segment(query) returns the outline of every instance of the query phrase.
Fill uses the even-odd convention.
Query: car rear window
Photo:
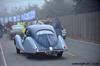
[[[42,30],[40,31],[39,31],[35,34],[38,35],[49,34],[53,35],[54,33],[52,31],[46,30]]]

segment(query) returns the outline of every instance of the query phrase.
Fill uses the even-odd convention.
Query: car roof
[[[14,29],[17,28],[15,29],[20,28],[25,28],[21,25],[12,25],[12,29]]]

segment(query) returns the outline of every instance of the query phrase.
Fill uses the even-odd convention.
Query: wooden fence
[[[65,16],[60,17],[60,20],[62,24],[66,29],[68,33],[68,37],[71,38],[82,40],[96,43],[100,43],[100,12],[92,12],[90,13],[79,14],[75,15],[77,14],[73,15]]]

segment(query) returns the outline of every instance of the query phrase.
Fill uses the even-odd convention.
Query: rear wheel
[[[20,49],[16,48],[17,55],[18,54],[20,54]]]
[[[62,57],[63,53],[63,51],[62,51],[58,53],[57,52],[57,57]]]
[[[16,47],[16,50],[17,54],[20,54],[20,49],[19,49]],[[14,42],[15,46],[16,46],[16,42],[14,38]]]
[[[66,39],[66,36],[63,36],[63,39]]]

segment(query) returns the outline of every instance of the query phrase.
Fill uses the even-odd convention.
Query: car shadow
[[[44,54],[30,54],[26,53],[22,53],[19,55],[26,56],[26,58],[30,59],[31,60],[41,60],[39,61],[44,60],[65,60],[66,58],[67,57],[63,57],[63,56],[59,58],[60,57],[50,55]]]

